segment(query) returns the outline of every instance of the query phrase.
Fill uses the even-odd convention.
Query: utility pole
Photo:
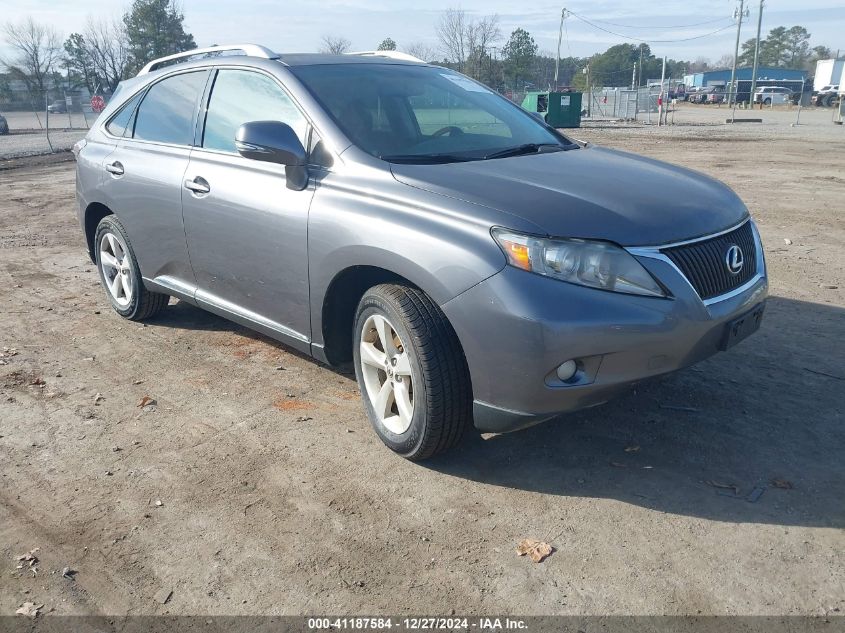
[[[632,80],[631,87],[633,91],[635,88],[636,77],[637,69],[637,62],[634,62],[633,70],[632,75]]]
[[[588,63],[583,71],[586,76],[586,83],[587,105],[587,117],[591,119],[591,108],[592,94],[590,82],[590,67]]]
[[[641,80],[643,64],[643,44],[641,43],[639,47],[639,52],[640,56],[639,63],[639,72],[637,84],[637,89],[642,84]]]
[[[666,110],[666,93],[664,92],[664,88],[666,65],[666,57],[664,56],[663,60],[661,76],[661,82],[659,96],[659,100],[660,102],[658,110],[658,127],[661,126],[661,121]]]
[[[561,10],[561,16],[559,28],[559,36],[557,46],[557,53],[555,63],[554,85],[553,90],[556,91],[558,90],[560,54],[564,21],[566,12],[565,8]]]
[[[735,98],[736,89],[735,85],[737,65],[740,41],[740,37],[742,22],[745,11],[744,0],[739,0],[739,10],[734,12],[737,19],[737,30],[735,48],[730,84],[728,91],[728,101],[727,105],[730,107]]]
[[[637,81],[635,89],[636,90],[635,113],[635,121],[638,117],[639,107],[639,96],[643,65],[643,44],[640,42],[639,49],[640,58],[638,66],[636,66],[637,73]],[[647,98],[646,107],[647,112],[650,108]]]
[[[753,61],[752,80],[749,98],[749,106],[753,107],[753,103],[756,86],[760,45],[761,29],[762,17],[765,0],[760,0],[758,16],[757,32],[755,45],[755,49]]]

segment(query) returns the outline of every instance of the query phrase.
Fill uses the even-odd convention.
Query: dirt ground
[[[845,612],[845,397],[845,131],[823,114],[793,129],[785,117],[755,128],[706,125],[657,129],[614,124],[578,130],[580,138],[676,162],[720,178],[736,189],[758,220],[767,253],[772,292],[761,332],[734,349],[682,372],[646,384],[612,403],[511,435],[469,438],[459,449],[425,464],[411,464],[386,450],[369,428],[354,379],[194,307],[174,301],[164,314],[143,326],[113,315],[84,250],[74,213],[73,164],[27,165],[0,173],[0,614],[11,614],[26,601],[57,614],[450,614],[832,614]],[[526,536],[547,540],[557,551],[538,565],[515,554],[515,545]],[[35,566],[16,558],[37,547]],[[756,501],[745,500],[758,485],[765,491]],[[714,485],[737,486],[738,496]],[[138,408],[144,395],[157,404]]]

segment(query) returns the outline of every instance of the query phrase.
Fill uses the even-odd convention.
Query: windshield
[[[375,156],[393,162],[451,162],[497,158],[522,154],[570,149],[578,146],[541,123],[518,106],[469,78],[444,68],[391,64],[351,64],[295,66],[292,71],[321,103],[337,124],[356,146]]]

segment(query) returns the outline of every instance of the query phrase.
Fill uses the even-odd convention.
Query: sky
[[[553,53],[557,44],[560,10],[564,6],[575,14],[568,16],[560,56],[587,56],[617,43],[648,41],[654,54],[679,59],[709,58],[714,61],[726,54],[733,54],[736,32],[732,16],[739,0],[666,0],[648,3],[635,0],[562,0],[562,4],[540,0],[444,0],[433,2],[422,0],[319,0],[287,2],[272,0],[181,0],[187,30],[193,33],[198,45],[251,42],[263,44],[278,52],[316,52],[324,35],[344,36],[351,41],[353,50],[374,50],[385,36],[393,38],[400,47],[418,42],[437,48],[435,27],[442,12],[449,7],[461,8],[474,17],[498,13],[504,40],[513,29],[521,27],[529,31],[541,50]],[[802,25],[811,32],[811,45],[822,44],[845,53],[845,2],[841,0],[764,0],[763,33],[776,26]],[[126,8],[113,0],[3,0],[2,21],[17,21],[29,15],[56,28],[63,36],[82,29],[88,17],[119,16]],[[751,15],[743,21],[742,41],[755,36],[759,0],[749,0]],[[10,52],[0,40],[0,57]]]

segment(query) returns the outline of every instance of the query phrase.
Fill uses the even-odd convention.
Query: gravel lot
[[[29,112],[4,112],[3,115],[9,124],[10,134],[0,136],[0,160],[49,153],[52,149],[57,152],[70,150],[74,143],[85,136],[89,126],[95,121],[96,115],[89,113],[85,115],[74,113],[69,120],[68,114],[49,115],[49,140],[45,129],[47,122],[43,113],[36,114]]]
[[[11,614],[27,600],[58,614],[246,614],[357,613],[668,614],[819,615],[845,612],[845,414],[845,227],[842,216],[845,187],[845,129],[830,124],[830,111],[805,111],[800,127],[788,127],[793,113],[769,112],[763,125],[716,126],[726,111],[687,107],[676,114],[687,125],[661,128],[611,124],[581,128],[574,136],[683,164],[722,179],[735,188],[758,219],[768,256],[772,292],[761,332],[734,349],[600,407],[510,435],[468,438],[458,450],[425,464],[411,464],[387,452],[368,427],[353,377],[327,369],[269,340],[177,301],[146,326],[125,322],[111,312],[84,249],[74,214],[73,164],[35,165],[0,172],[0,284],[0,362],[0,614]],[[544,538],[557,550],[541,564],[515,556],[515,544],[524,537]],[[38,547],[37,575],[15,559]],[[728,496],[715,484],[737,487],[742,498]],[[744,500],[757,485],[765,491],[756,502]],[[74,581],[61,576],[65,566],[77,571]],[[154,597],[161,591],[173,593],[165,605]],[[157,404],[138,408],[144,395]]]
[[[53,151],[58,152],[70,150],[74,143],[85,136],[88,130],[64,130],[50,132],[49,143],[45,132],[14,132],[8,135],[0,136],[0,160],[5,160],[28,156],[42,155],[48,153],[52,144]]]

